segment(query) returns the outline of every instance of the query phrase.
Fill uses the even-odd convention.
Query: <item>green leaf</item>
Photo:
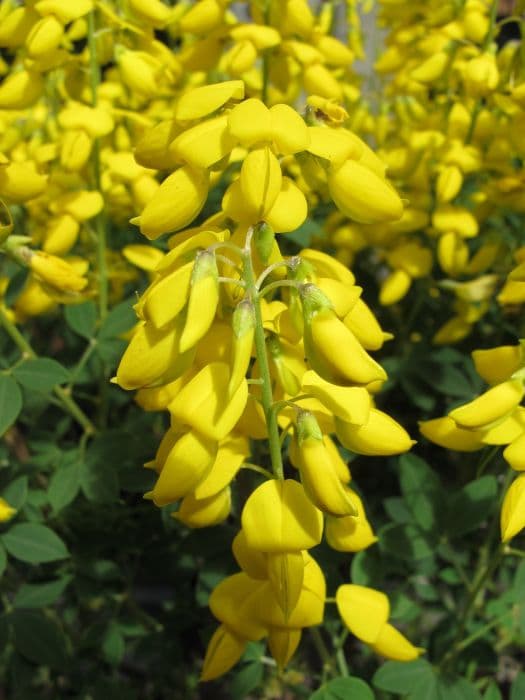
[[[481,695],[475,686],[469,681],[464,678],[451,678],[440,676],[438,679],[437,689],[439,693],[440,700],[481,700]]]
[[[378,532],[379,544],[381,550],[387,552],[396,558],[408,560],[418,560],[432,555],[435,549],[434,544],[423,531],[412,525],[387,525]]]
[[[110,664],[114,666],[118,666],[123,658],[125,651],[125,641],[120,629],[116,623],[112,622],[108,627],[102,643],[102,650],[105,660]]]
[[[77,494],[80,488],[80,477],[81,465],[79,461],[75,461],[71,463],[59,465],[57,470],[51,477],[48,490],[48,498],[55,514],[59,512],[73,501]]]
[[[485,692],[483,696],[483,700],[503,700],[501,693],[498,687],[494,681],[491,681]]]
[[[263,664],[254,662],[246,665],[236,673],[232,681],[230,689],[230,697],[234,700],[244,700],[248,695],[252,691],[260,685],[263,679]]]
[[[15,525],[2,535],[1,539],[9,554],[22,561],[34,564],[42,563],[60,560],[68,557],[69,553],[63,541],[49,527],[34,523],[21,523]]]
[[[437,527],[439,515],[442,511],[444,497],[439,480],[434,472],[425,461],[414,454],[406,454],[399,458],[400,486],[404,499],[412,512],[417,523],[423,530],[429,531]]]
[[[511,687],[510,700],[523,700],[525,697],[525,673],[520,671],[515,678],[513,682]]]
[[[50,358],[39,358],[28,360],[13,370],[14,377],[27,389],[43,393],[48,393],[57,385],[63,384],[69,380],[70,376],[68,370],[55,360]]]
[[[341,677],[333,680],[325,684],[311,695],[308,700],[374,700],[375,696],[371,688],[362,679],[351,677]]]
[[[21,476],[8,484],[3,491],[2,496],[9,504],[9,505],[18,510],[25,504],[28,492],[28,476]]]
[[[55,603],[62,594],[71,580],[70,575],[56,580],[43,583],[33,584],[23,584],[17,593],[14,600],[14,606],[17,608],[40,608]]]
[[[89,340],[94,336],[97,319],[97,310],[94,302],[90,301],[76,305],[66,305],[64,312],[66,321],[70,328],[79,335]]]
[[[397,523],[410,523],[413,519],[413,515],[407,507],[406,503],[402,498],[396,497],[391,497],[383,499],[383,505],[387,513],[392,520]]]
[[[117,475],[115,467],[113,463],[94,462],[87,459],[80,466],[80,485],[84,494],[89,501],[97,503],[114,503],[118,498],[119,489]]]
[[[410,662],[388,661],[382,665],[374,675],[372,681],[373,685],[379,689],[391,692],[405,694],[414,692],[416,688],[427,685],[435,686],[435,677],[433,669],[429,662],[423,659],[418,659]]]
[[[29,660],[35,663],[57,669],[62,669],[67,663],[67,654],[64,634],[58,625],[39,612],[34,611],[16,610],[8,617],[14,633],[13,643],[17,651]]]
[[[22,408],[23,403],[21,390],[18,384],[11,376],[5,375],[0,375],[0,437],[4,434],[9,427],[15,422]]]
[[[449,498],[446,525],[448,534],[451,538],[460,536],[477,529],[484,520],[491,515],[497,502],[498,486],[496,477],[492,475],[487,475],[469,483]]]
[[[132,297],[120,303],[113,308],[107,316],[100,328],[99,335],[100,339],[108,339],[115,338],[130,330],[137,323],[137,317],[132,307],[136,302],[136,298]]]
[[[6,568],[7,564],[7,554],[5,549],[0,543],[0,578],[2,577]]]
[[[358,552],[353,558],[350,571],[351,573],[350,577],[352,582],[358,585],[370,586],[375,582],[376,587],[383,578],[383,568],[382,559],[375,549]]]

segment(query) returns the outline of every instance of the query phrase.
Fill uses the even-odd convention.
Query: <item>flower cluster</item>
[[[514,471],[525,471],[525,408],[521,405],[525,394],[524,373],[525,361],[522,342],[518,345],[505,345],[486,350],[475,350],[472,355],[477,372],[491,387],[471,402],[455,408],[444,417],[422,422],[420,428],[423,435],[440,446],[459,451],[476,451],[488,446],[505,446],[503,457]],[[521,474],[511,484],[504,497],[501,513],[501,537],[504,542],[509,541],[525,527],[525,479]]]
[[[199,225],[176,233],[169,238],[170,251],[156,262],[151,283],[135,306],[140,322],[120,362],[115,381],[124,389],[138,389],[137,402],[147,410],[168,410],[172,421],[150,466],[159,474],[148,497],[160,506],[179,503],[173,517],[193,528],[217,524],[230,515],[232,481],[262,441],[268,444],[274,475],[255,489],[242,508],[240,532],[232,547],[242,572],[222,581],[209,598],[211,610],[221,623],[208,649],[202,678],[211,679],[225,672],[240,658],[247,641],[266,637],[276,662],[283,667],[295,651],[304,627],[321,624],[326,595],[323,573],[307,551],[322,540],[324,515],[327,542],[336,549],[355,553],[376,541],[360,497],[349,485],[351,477],[333,438],[357,455],[393,455],[409,450],[413,442],[400,424],[375,406],[374,395],[386,379],[385,370],[369,355],[388,339],[362,297],[351,271],[329,255],[309,248],[290,258],[283,257],[274,234],[295,231],[307,216],[309,186],[304,191],[285,173],[314,164],[336,206],[358,221],[386,221],[401,217],[402,203],[384,177],[384,166],[356,135],[332,124],[310,125],[287,104],[266,105],[255,98],[244,99],[244,84],[239,81],[228,81],[187,91],[175,105],[174,120],[145,133],[137,149],[137,160],[157,167],[171,157],[176,169],[167,176],[134,222],[149,239],[189,226],[205,205],[210,181],[233,165],[238,172],[224,192],[221,209]],[[415,658],[419,652],[399,634],[377,628],[376,650],[392,658]],[[282,454],[283,441],[300,480],[285,477]]]

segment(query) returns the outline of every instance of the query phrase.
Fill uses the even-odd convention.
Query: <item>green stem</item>
[[[348,666],[344,652],[344,645],[347,638],[349,634],[349,630],[345,628],[337,642],[336,649],[336,660],[341,676],[348,676],[350,675]]]
[[[511,470],[508,470],[503,486],[498,512],[494,518],[488,531],[486,541],[481,550],[476,571],[471,589],[463,608],[456,634],[450,647],[439,663],[439,668],[445,670],[450,667],[453,662],[462,650],[463,636],[467,625],[475,611],[478,598],[485,586],[500,563],[505,553],[506,545],[500,543],[495,551],[491,555],[492,542],[498,532],[499,512],[506,490],[513,475]]]
[[[263,408],[267,426],[272,468],[276,479],[284,479],[284,475],[277,418],[276,414],[273,410],[273,397],[270,371],[266,347],[266,343],[260,301],[255,284],[255,277],[252,260],[251,249],[251,237],[249,232],[245,249],[243,253],[243,274],[246,285],[246,292],[253,304],[255,319],[255,329],[254,338],[257,360],[260,372],[260,376],[263,381],[261,388]]]
[[[53,392],[60,402],[61,406],[79,423],[86,433],[91,434],[97,432],[93,424],[70,395],[69,391],[59,386],[55,386]],[[26,339],[0,306],[0,323],[18,348],[27,358],[34,359],[38,358],[37,354]]]
[[[457,646],[457,652],[461,652],[473,643],[479,638],[484,636],[486,632],[495,627],[513,611],[507,609],[506,611],[494,619],[478,629],[459,643]]]
[[[93,353],[97,345],[97,340],[94,338],[92,338],[83,353],[78,362],[70,374],[70,380],[68,384],[68,388],[72,388],[78,376],[82,370]]]
[[[256,472],[263,475],[268,479],[273,479],[274,477],[272,473],[266,469],[255,464],[246,462],[242,464],[241,468]]]
[[[521,558],[525,558],[525,551],[514,548],[507,546],[506,546],[503,552],[505,556],[516,556]]]
[[[499,445],[491,447],[493,449],[488,450],[484,457],[481,461],[478,467],[476,474],[476,478],[479,478],[483,473],[485,469],[495,456],[498,454],[500,447]]]
[[[471,143],[474,133],[478,118],[482,109],[483,105],[482,99],[478,99],[475,104],[471,117],[471,120],[468,131],[465,138],[465,146]]]
[[[333,662],[329,651],[318,627],[310,627],[309,630],[313,643],[322,662],[323,668],[323,678],[333,669]]]
[[[99,294],[99,316],[102,322],[107,315],[108,307],[108,275],[106,259],[106,249],[107,245],[106,234],[106,223],[103,216],[101,212],[94,218],[94,225],[97,243],[97,259]],[[89,72],[92,97],[92,106],[96,108],[98,101],[97,93],[101,80],[101,71],[98,61],[95,31],[95,11],[93,10],[88,15]],[[93,176],[93,188],[100,191],[101,170],[100,159],[100,146],[99,139],[94,140],[91,157]]]

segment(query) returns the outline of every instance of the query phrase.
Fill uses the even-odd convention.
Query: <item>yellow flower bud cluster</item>
[[[255,489],[244,505],[241,517],[242,529],[232,546],[241,571],[221,582],[210,597],[210,608],[221,624],[209,644],[202,677],[209,680],[227,671],[240,657],[248,641],[267,637],[270,650],[280,667],[287,663],[299,643],[302,628],[322,622],[326,595],[323,573],[307,551],[322,540],[324,514],[327,542],[338,551],[358,552],[377,541],[358,494],[348,486],[351,476],[333,438],[357,455],[395,455],[410,449],[413,442],[401,425],[375,406],[373,395],[387,378],[384,369],[369,355],[391,337],[381,329],[348,268],[324,253],[308,248],[291,258],[283,258],[274,234],[295,231],[306,219],[310,193],[286,174],[316,158],[327,190],[339,208],[359,221],[383,222],[401,217],[403,205],[384,175],[384,166],[365,143],[335,122],[310,125],[293,109],[281,103],[268,107],[256,98],[244,99],[244,82],[228,81],[187,90],[176,102],[173,121],[145,131],[137,149],[136,159],[145,166],[174,168],[133,221],[150,240],[172,231],[167,254],[148,255],[141,245],[128,248],[126,254],[151,274],[151,283],[134,307],[140,321],[120,362],[115,380],[123,389],[138,389],[137,402],[146,410],[168,410],[171,423],[149,467],[158,474],[153,488],[145,495],[157,505],[178,504],[172,516],[192,528],[223,522],[230,514],[232,481],[252,454],[256,460],[260,441],[269,443],[274,476]],[[220,210],[194,228],[187,228],[205,207],[211,182],[227,170],[234,173],[225,189]],[[416,658],[402,650],[408,642],[384,632],[390,641],[376,647],[390,658]],[[290,432],[289,458],[300,479],[285,478],[280,442]],[[317,108],[329,106],[318,97]]]
[[[520,472],[525,471],[525,408],[522,403],[525,394],[524,377],[524,345],[521,341],[519,345],[505,345],[486,350],[475,350],[472,355],[477,372],[491,387],[470,402],[454,409],[446,416],[420,423],[420,430],[426,438],[445,448],[461,451],[476,451],[488,446],[506,446],[502,455],[513,470]],[[504,498],[501,513],[501,537],[505,543],[525,528],[525,479],[521,474],[513,481]]]

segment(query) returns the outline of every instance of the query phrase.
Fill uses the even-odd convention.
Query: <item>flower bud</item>
[[[205,250],[197,254],[193,268],[191,279],[185,326],[180,339],[180,351],[184,352],[194,346],[209,330],[214,320],[218,305],[219,297],[218,272],[215,254]]]
[[[199,213],[204,205],[208,192],[209,175],[207,171],[187,166],[183,166],[167,177],[162,183],[139,217],[132,218],[131,223],[139,225],[142,233],[152,241],[164,233],[178,230],[190,224]]]
[[[249,367],[253,346],[255,327],[255,315],[252,303],[247,298],[237,305],[232,316],[232,321],[233,337],[231,359],[231,374],[228,389],[230,394],[234,393],[241,382],[245,377]]]
[[[408,451],[414,443],[403,427],[387,414],[376,409],[371,409],[369,419],[364,425],[353,425],[336,418],[336,433],[338,438],[343,445],[357,454],[372,456],[384,456],[398,454]]]
[[[72,293],[79,292],[85,288],[88,282],[86,278],[77,273],[73,267],[61,258],[39,251],[33,252],[26,248],[23,256],[26,260],[30,268],[37,278],[44,282],[54,289],[59,291]]]
[[[275,234],[271,226],[265,222],[259,222],[254,228],[254,234],[253,239],[255,248],[262,262],[267,263],[273,250],[275,241]]]
[[[61,42],[64,32],[64,27],[53,14],[39,20],[32,28],[26,40],[26,45],[30,56],[36,58],[55,49]]]
[[[39,73],[22,70],[11,74],[3,81],[0,87],[0,108],[5,109],[24,109],[34,104],[42,95],[44,88],[44,79]]]
[[[484,427],[504,418],[519,405],[525,392],[522,379],[510,379],[489,389],[472,401],[451,411],[448,415],[462,428],[477,429]]]
[[[224,625],[220,625],[215,632],[208,643],[200,678],[202,682],[210,681],[226,673],[237,663],[243,654],[248,640],[236,634]]]
[[[328,180],[330,195],[340,211],[350,218],[360,223],[368,224],[395,221],[401,218],[403,211],[403,203],[391,185],[367,167],[355,161],[348,160],[337,170],[329,173]]]
[[[342,484],[331,460],[331,456],[324,443],[322,433],[313,414],[302,410],[298,415],[296,424],[298,448],[296,453],[303,486],[308,496],[317,507],[324,512],[334,516],[340,516],[357,515],[357,508]]]

